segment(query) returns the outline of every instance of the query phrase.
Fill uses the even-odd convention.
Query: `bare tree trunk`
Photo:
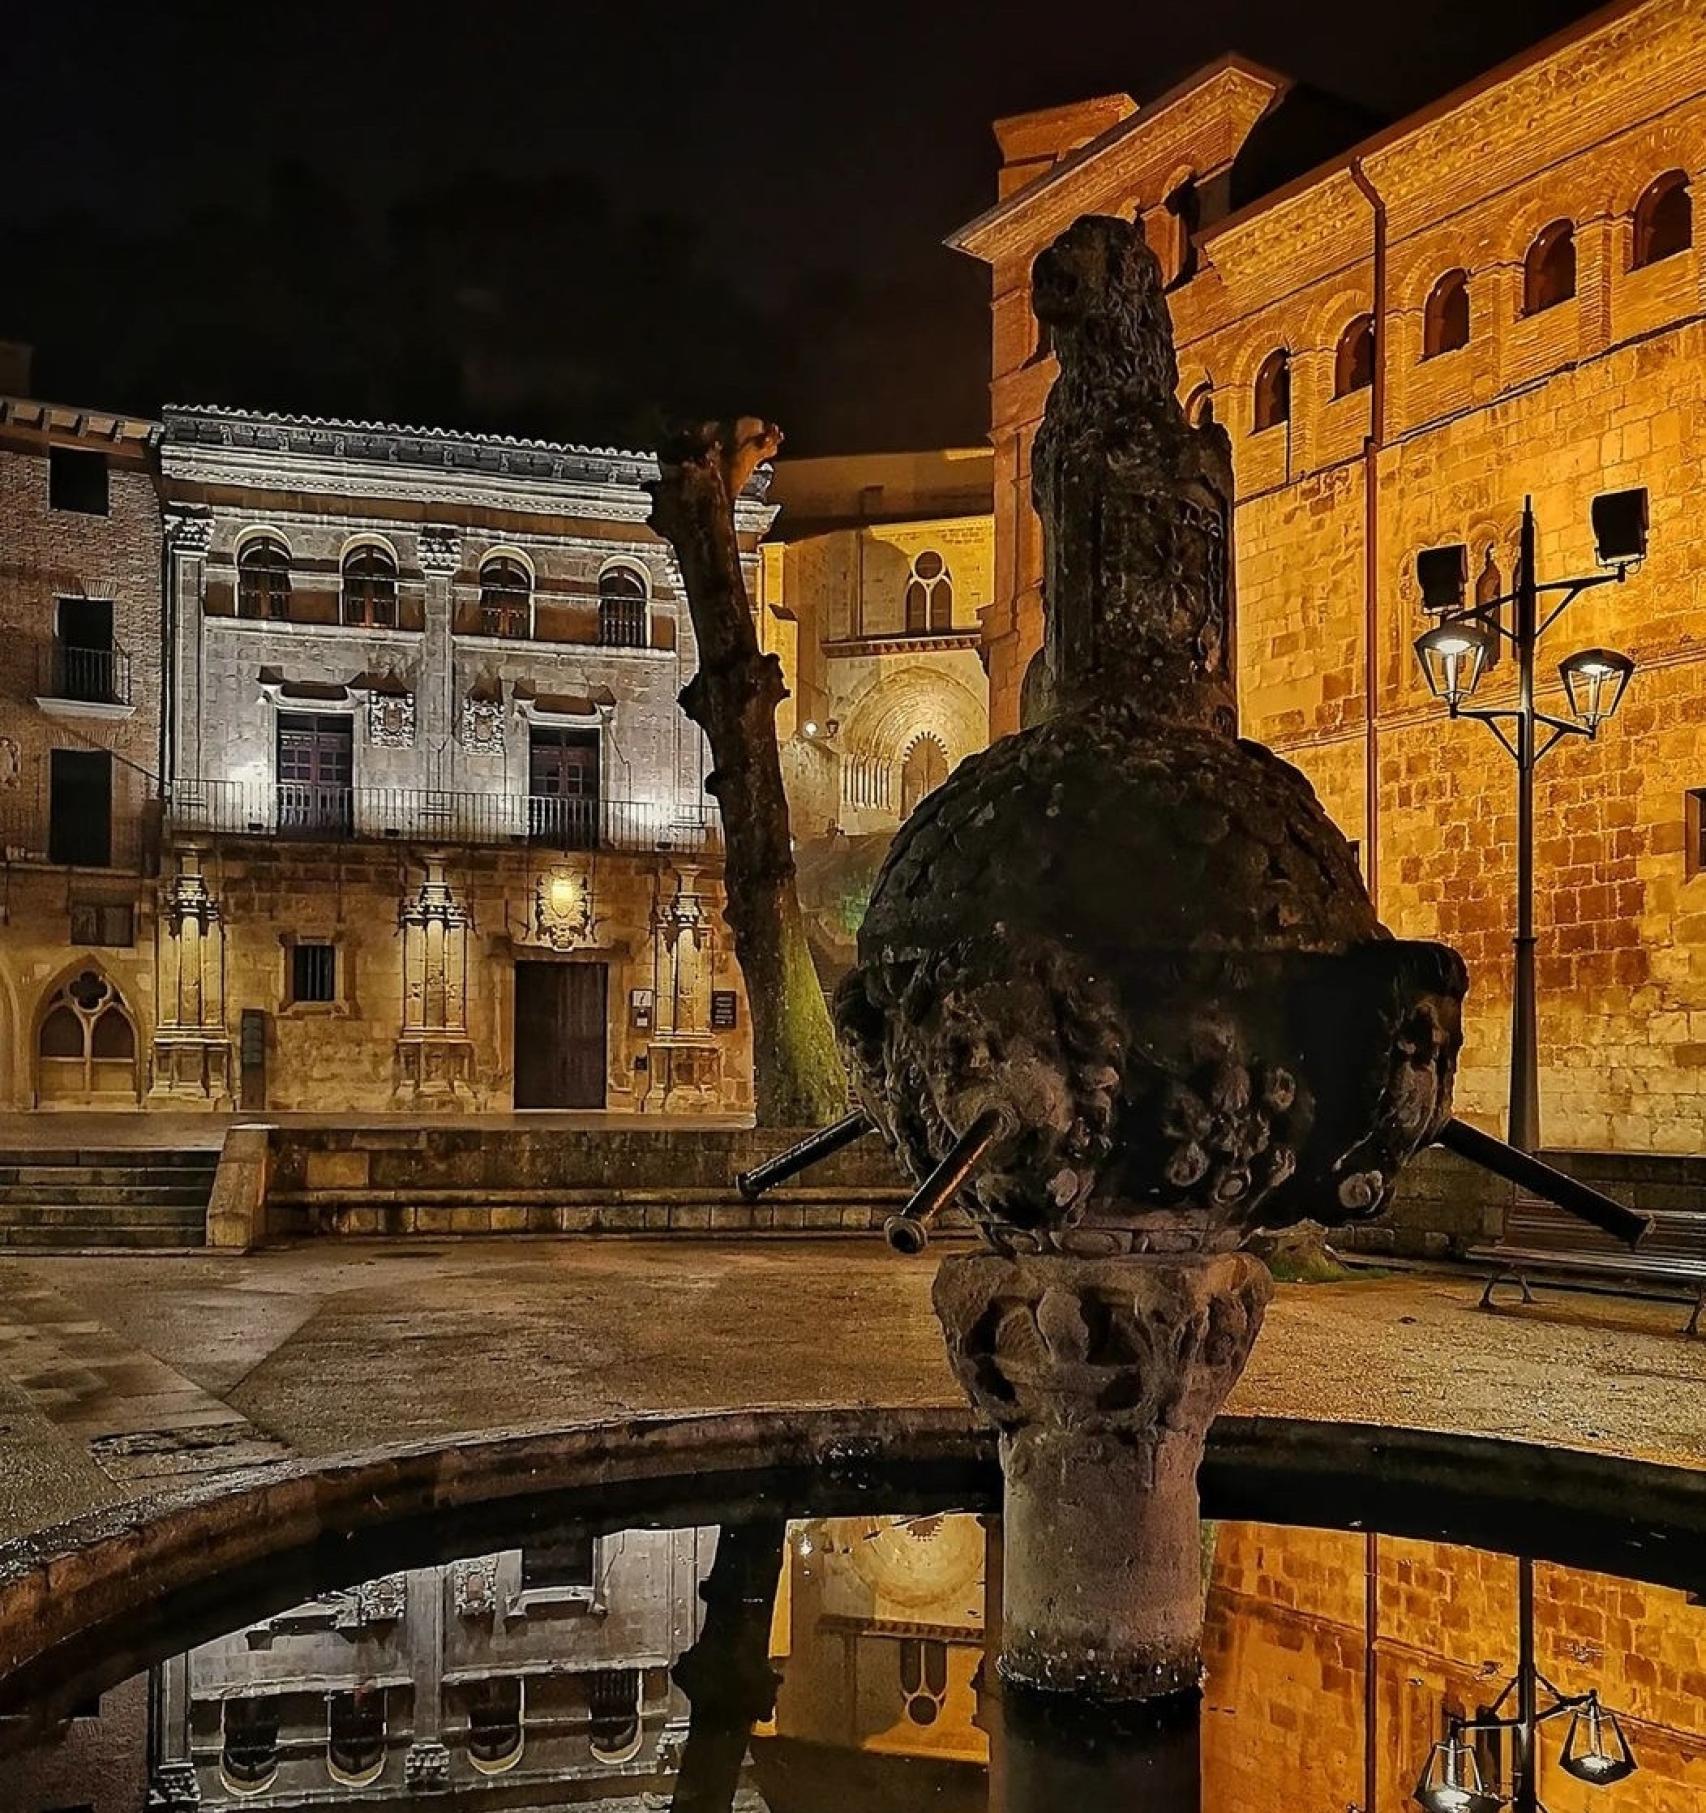
[[[705,425],[677,436],[660,451],[661,478],[652,486],[651,528],[671,542],[681,568],[699,651],[699,670],[679,695],[682,708],[707,733],[714,765],[705,787],[718,801],[726,841],[726,913],[751,1005],[757,1117],[760,1126],[813,1126],[829,1121],[845,1107],[846,1083],[827,1008],[809,951],[797,891],[789,818],[775,730],[775,710],[787,693],[778,659],[759,648],[741,569],[734,520],[734,503],[756,466],[780,447],[780,430],[753,417]]]

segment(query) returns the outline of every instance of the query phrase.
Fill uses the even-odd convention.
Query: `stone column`
[[[173,667],[171,693],[164,706],[171,714],[171,764],[168,777],[177,783],[202,778],[200,740],[204,710],[202,660],[202,624],[206,559],[212,532],[212,518],[168,513],[165,530],[169,551],[170,621],[173,626]]]
[[[956,1374],[970,1398],[998,1425],[1004,1486],[1001,1674],[1015,1685],[1130,1702],[1199,1686],[1203,1595],[1196,1477],[1207,1429],[1247,1358],[1272,1287],[1264,1267],[1247,1253],[1231,1253],[1085,1259],[1052,1253],[1011,1257],[992,1253],[949,1258],[938,1271],[933,1297]]]

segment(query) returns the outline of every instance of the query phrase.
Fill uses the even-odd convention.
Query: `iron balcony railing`
[[[405,842],[451,846],[531,846],[551,849],[691,853],[720,848],[720,825],[713,805],[538,795],[468,793],[421,789],[323,786],[304,783],[182,782],[174,783],[167,800],[167,822],[177,833],[328,841]]]
[[[132,703],[130,659],[125,651],[116,647],[83,647],[55,638],[45,647],[41,678],[44,697],[65,701],[127,706]]]

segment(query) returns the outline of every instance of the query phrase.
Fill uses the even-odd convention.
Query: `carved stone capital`
[[[156,1765],[148,1788],[146,1804],[149,1813],[185,1813],[202,1805],[202,1797],[194,1764],[187,1760],[162,1761]]]
[[[442,1792],[449,1790],[451,1758],[448,1748],[438,1740],[418,1740],[411,1744],[404,1758],[403,1768],[405,1787],[416,1793]]]
[[[1262,1264],[1244,1252],[1081,1259],[1051,1253],[1010,1257],[980,1253],[947,1259],[938,1270],[933,1296],[956,1375],[974,1404],[1006,1433],[1046,1425],[1148,1442],[1195,1431],[1199,1439],[1246,1362],[1272,1288]]]
[[[999,1426],[1005,1494],[1001,1672],[1021,1687],[1132,1701],[1196,1688],[1201,1678],[1202,1587],[1196,1478],[1207,1428],[1248,1357],[1272,1288],[1264,1267],[1247,1253],[1081,1259],[1058,1254],[962,1256],[943,1262],[933,1294],[954,1369],[971,1400]]]
[[[210,545],[213,525],[211,517],[169,513],[166,520],[166,537],[173,550],[187,556],[204,555]]]
[[[462,556],[462,539],[451,530],[439,528],[424,528],[417,539],[418,555],[423,571],[433,576],[448,576],[459,570]]]

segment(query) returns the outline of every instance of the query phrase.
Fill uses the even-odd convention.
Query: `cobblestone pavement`
[[[203,1255],[0,1257],[0,1538],[194,1474],[458,1433],[547,1427],[597,1415],[789,1405],[957,1403],[928,1299],[933,1259],[897,1260],[874,1242],[510,1238],[456,1242],[323,1241],[238,1258]],[[1706,1344],[1678,1338],[1685,1310],[1671,1304],[1554,1291],[1532,1308],[1490,1315],[1475,1309],[1479,1281],[1465,1276],[1406,1275],[1280,1289],[1232,1410],[1504,1435],[1706,1467]]]

